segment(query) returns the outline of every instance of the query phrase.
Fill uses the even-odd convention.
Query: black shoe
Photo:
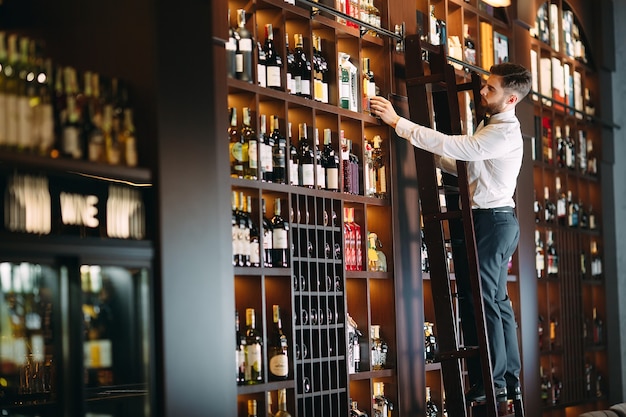
[[[465,394],[466,402],[486,402],[486,396],[485,391],[483,385],[476,384],[469,389]],[[507,400],[507,387],[495,387],[495,396],[497,402],[503,402]]]
[[[515,386],[513,386],[507,387],[507,399],[510,400],[521,400],[521,389],[519,385]]]

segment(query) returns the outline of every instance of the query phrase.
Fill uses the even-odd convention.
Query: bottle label
[[[267,68],[264,64],[260,63],[258,64],[257,65],[257,82],[260,87],[266,87],[267,85],[267,79],[266,68]]]
[[[298,173],[299,169],[299,165],[290,160],[289,165],[289,177],[290,185],[299,185],[299,177]]]
[[[327,189],[336,190],[339,188],[339,172],[338,168],[327,168],[326,171],[326,175]]]
[[[245,349],[246,355],[246,380],[252,380],[254,375],[260,375],[262,363],[261,346],[260,344],[254,344],[252,345],[247,345]]]
[[[272,147],[261,142],[260,147],[260,158],[261,168],[262,172],[266,172],[270,173],[273,172],[273,162]]]
[[[265,229],[263,233],[263,249],[267,250],[272,249],[273,245],[273,241],[272,232],[273,231]]]
[[[271,374],[277,377],[281,377],[283,378],[288,376],[288,372],[289,368],[288,363],[288,359],[287,355],[280,353],[275,355],[270,359],[269,364],[269,370]]]
[[[232,228],[232,240],[233,256],[236,257],[241,253],[240,246],[239,228],[238,225],[233,225]]]
[[[255,140],[250,140],[248,146],[248,155],[249,165],[250,169],[257,169],[258,165],[257,158],[257,141]]]
[[[17,101],[17,96],[14,94],[6,94],[5,98],[6,112],[6,131],[6,144],[10,146],[17,145],[18,130],[17,109],[18,108]]]
[[[31,107],[27,96],[19,96],[17,101],[18,111],[18,132],[17,143],[18,147],[29,149],[32,144],[32,137],[31,128],[33,121],[32,115],[33,111]]]
[[[260,242],[256,241],[250,243],[250,263],[253,265],[259,265],[260,263],[260,250],[259,243]]]
[[[321,163],[317,165],[317,187],[320,188],[326,188],[325,170]]]
[[[283,229],[274,229],[273,232],[273,248],[276,249],[287,249],[288,247],[287,230]]]
[[[304,186],[314,186],[314,168],[313,164],[303,164],[301,165],[302,177],[301,185]]]
[[[281,86],[281,74],[280,67],[274,66],[268,66],[267,68],[266,66],[267,83],[267,87],[275,87],[280,88]]]
[[[252,39],[248,38],[241,38],[243,39],[239,39],[238,46],[239,46],[239,50],[243,52],[252,51],[253,48]]]
[[[230,145],[230,152],[235,161],[243,162],[243,146],[241,143],[237,142]]]
[[[62,142],[63,148],[64,153],[70,155],[74,158],[79,158],[82,156],[82,152],[80,146],[79,129],[73,126],[66,126],[63,130]]]

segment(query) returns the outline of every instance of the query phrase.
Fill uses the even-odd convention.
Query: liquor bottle
[[[554,223],[556,216],[556,206],[552,201],[549,196],[549,187],[545,185],[544,190],[544,218],[547,223]]]
[[[350,417],[367,417],[367,413],[363,412],[364,411],[359,410],[357,401],[350,401]]]
[[[391,412],[393,409],[393,404],[385,397],[384,390],[384,382],[373,382],[373,417],[391,417]]]
[[[354,232],[354,262],[353,267],[355,271],[359,271],[363,270],[363,263],[362,238],[361,227],[355,220],[354,212],[355,213],[353,206],[349,210],[349,219],[352,228]]]
[[[250,264],[251,267],[260,267],[261,263],[260,246],[260,241],[259,230],[256,223],[253,218],[252,211],[252,207],[251,196],[248,195],[246,198],[246,215],[248,223],[250,255],[249,254]]]
[[[584,368],[585,388],[585,393],[587,397],[592,397],[593,375],[594,366],[590,363],[589,358],[586,357],[585,360]]]
[[[435,15],[435,5],[430,5],[429,22],[429,41],[431,44],[436,46],[440,44],[440,36],[439,29],[438,20]]]
[[[587,210],[586,210],[583,202],[582,199],[579,199],[578,208],[579,206],[579,226],[581,229],[585,229],[589,228],[589,214]]]
[[[272,165],[273,163],[272,172],[273,172],[272,181],[276,183],[282,184],[286,183],[286,169],[287,147],[286,139],[280,132],[278,116],[272,115],[270,118],[270,124],[272,131],[270,135],[271,137],[270,143],[273,143],[272,158]]]
[[[123,122],[122,129],[120,132],[119,139],[122,151],[122,162],[127,166],[133,167],[137,165],[138,161],[135,128],[132,108],[125,108],[123,111]]]
[[[561,126],[555,126],[555,132],[554,139],[557,145],[557,167],[563,168],[567,166],[567,145],[562,135]]]
[[[556,215],[558,223],[564,227],[567,223],[567,199],[566,195],[561,186],[560,177],[556,177],[556,190],[557,194]]]
[[[275,412],[274,417],[291,417],[291,415],[287,410],[287,398],[286,389],[282,388],[278,390],[278,409],[276,413]]]
[[[255,132],[251,125],[250,109],[244,106],[243,111],[242,125],[240,130],[241,140],[244,143],[242,152],[247,152],[247,157],[244,156],[245,162],[243,165],[243,174],[244,178],[254,180],[258,179],[258,144]]]
[[[559,323],[557,317],[555,313],[550,316],[549,327],[549,333],[550,349],[553,350],[557,347],[558,327]]]
[[[273,267],[273,234],[271,221],[266,216],[266,205],[265,200],[266,199],[262,198],[262,219],[263,233],[262,242],[263,250],[262,254],[263,258],[263,265],[266,267]]]
[[[299,134],[298,155],[299,169],[298,184],[303,187],[314,188],[315,182],[315,178],[314,155],[309,143],[307,135],[307,127],[306,123],[299,123]]]
[[[432,399],[431,393],[431,389],[428,385],[426,388],[426,402],[425,409],[426,407],[426,412],[425,416],[428,417],[438,417],[439,413],[438,407]]]
[[[387,358],[388,344],[380,337],[380,325],[371,325],[371,361],[373,370],[380,370],[385,369]]]
[[[535,190],[533,190],[534,200],[533,206],[535,217],[535,223],[540,223],[542,219],[541,218],[543,208],[540,202],[538,201]]]
[[[228,130],[229,140],[229,148],[231,172],[231,177],[236,178],[243,178],[244,174],[244,165],[247,161],[248,155],[248,151],[243,140],[243,136],[239,134],[237,122],[237,107],[230,107],[230,125]]]
[[[595,240],[592,240],[590,244],[590,253],[591,257],[590,262],[590,267],[591,279],[599,279],[602,274],[602,260],[598,250],[597,243]]]
[[[545,267],[545,258],[544,245],[541,239],[539,230],[535,230],[535,253],[536,273],[538,279],[542,278],[544,273]]]
[[[375,191],[374,196],[382,199],[387,198],[386,179],[386,161],[385,154],[380,146],[382,141],[381,136],[377,135],[373,137],[374,147],[372,152],[373,168],[375,179],[374,185]]]
[[[551,374],[551,394],[550,396],[552,404],[556,404],[560,403],[560,399],[562,388],[562,383],[558,377],[556,372],[556,368],[553,367]]]
[[[257,417],[257,401],[254,399],[248,400],[248,404],[247,402],[248,408],[248,417]]]
[[[593,330],[592,334],[593,340],[593,344],[598,345],[603,343],[604,339],[604,326],[602,321],[597,314],[597,309],[595,306],[592,311],[592,326]]]
[[[425,350],[425,360],[428,364],[435,360],[435,356],[438,350],[438,346],[436,338],[434,334],[434,324],[431,322],[425,321],[424,324]]]
[[[469,30],[469,25],[464,23],[463,27],[464,31],[464,56],[465,62],[472,65],[476,65],[476,45],[474,40],[471,36]]]
[[[303,39],[302,34],[296,34],[294,37],[295,46],[294,55],[294,72],[293,74],[295,82],[295,94],[307,98],[311,98],[311,82],[312,70],[311,63],[307,57],[303,47]]]
[[[275,415],[272,410],[272,405],[273,403],[272,396],[271,392],[268,391],[266,394],[267,413],[266,417],[275,417]]]
[[[274,204],[274,215],[271,220],[272,228],[272,263],[273,267],[280,267],[285,268],[289,267],[288,247],[288,236],[289,224],[281,216],[281,202],[280,198],[276,198]]]
[[[319,138],[319,132],[318,128],[315,128],[314,133],[314,143],[313,152],[315,163],[315,188],[320,189],[326,189],[326,181],[325,170],[322,157],[322,153],[320,149]]]
[[[364,138],[364,158],[363,167],[364,189],[363,191],[365,196],[374,196],[375,192],[375,178],[374,163],[372,158],[373,146],[370,141]]]
[[[549,164],[553,164],[553,145],[552,130],[549,118],[545,117],[542,120],[542,148],[543,162]]]
[[[235,31],[231,24],[231,12],[228,8],[228,35],[229,33],[228,41],[225,45],[226,55],[227,70],[227,74],[228,78],[236,78],[236,63],[237,45],[237,41],[235,35]]]
[[[78,89],[75,69],[66,66],[64,74],[64,80],[66,107],[65,112],[62,117],[62,144],[61,153],[63,156],[75,159],[82,159],[83,155],[83,149],[80,136],[80,114],[77,102]],[[7,109],[9,103],[7,95]]]
[[[331,137],[331,129],[327,128],[324,131],[324,137],[323,160],[326,182],[326,189],[332,191],[339,191],[339,167],[340,165],[339,158],[332,146]]]
[[[280,315],[280,309],[279,305],[273,305],[273,312],[274,332],[272,339],[269,343],[268,359],[269,367],[269,375],[272,380],[283,380],[288,378],[289,374],[289,368],[288,351],[289,349],[287,336],[284,333],[282,327],[282,321]]]
[[[314,57],[316,58],[317,66],[314,65],[314,95],[315,99],[324,103],[329,103],[329,89],[328,80],[329,66],[327,61],[322,52],[322,38],[318,36],[314,38]]]
[[[265,53],[265,59],[267,83],[267,87],[275,89],[282,90],[282,76],[281,72],[282,66],[282,60],[279,54],[277,53],[274,42],[273,28],[272,24],[265,24],[265,43],[263,49]]]
[[[558,275],[558,262],[559,258],[554,244],[553,238],[553,234],[552,230],[548,230],[546,243],[547,247],[546,251],[547,255],[547,273],[548,277],[552,278],[556,278]]]
[[[568,190],[567,195],[567,220],[568,226],[574,228],[578,227],[579,223],[579,208],[578,203],[573,200],[571,190]]]
[[[349,140],[348,144],[349,148],[349,160],[351,167],[350,171],[352,188],[352,193],[356,195],[360,195],[360,188],[359,165],[359,159],[355,153],[353,153],[353,142]]]
[[[299,157],[298,150],[292,140],[292,136],[291,131],[292,127],[291,123],[288,123],[288,134],[289,154],[289,185],[300,185],[300,181],[299,174],[300,170],[299,163]]]
[[[296,94],[295,79],[294,73],[295,71],[295,57],[292,51],[289,47],[289,36],[287,32],[285,35],[285,47],[287,67],[287,81],[286,88],[288,93],[292,94]]]
[[[252,308],[246,308],[246,342],[245,349],[246,357],[245,382],[247,385],[261,383],[263,382],[263,373],[262,366],[263,362],[262,355],[262,346],[263,342],[261,333],[256,327],[255,310]]]
[[[595,213],[593,210],[593,205],[590,205],[589,208],[588,216],[589,220],[588,221],[590,230],[595,230],[597,227],[597,223]]]
[[[421,266],[422,272],[430,272],[428,256],[428,253],[424,238],[423,227],[420,229],[421,239]]]
[[[240,249],[239,266],[246,267],[250,266],[250,255],[251,251],[250,238],[250,232],[248,216],[246,209],[246,201],[243,192],[239,192],[239,200],[238,213]]]
[[[366,57],[362,58],[362,76],[363,80],[362,85],[362,111],[366,113],[370,113],[370,97],[376,96],[376,86],[374,77],[374,73],[371,71],[370,64],[370,59]]]
[[[45,156],[50,156],[54,146],[55,137],[54,126],[54,112],[52,100],[53,98],[53,72],[51,59],[46,59],[40,67],[40,72],[36,78],[39,84],[38,88],[39,94],[39,103],[36,108],[35,117],[38,127],[38,137],[36,141],[38,145],[38,154]],[[0,116],[0,125],[4,125],[3,120],[3,116]],[[1,85],[0,87],[0,97],[3,94]],[[2,140],[0,137],[0,149],[2,146]],[[0,57],[0,65],[2,65],[2,61]],[[1,103],[3,98],[0,98]]]
[[[265,114],[261,114],[260,120],[258,144],[259,152],[259,167],[261,180],[265,182],[272,182],[274,177],[273,166],[274,139],[272,135],[268,135],[266,127],[267,123]]]
[[[578,156],[578,169],[580,173],[585,174],[587,173],[587,143],[586,132],[582,129],[578,131],[578,151],[579,149]]]
[[[565,124],[564,137],[564,142],[566,145],[566,155],[565,164],[568,169],[575,170],[576,168],[576,147],[575,142],[570,135],[570,126]]]
[[[261,87],[267,87],[266,60],[266,53],[262,45],[257,40],[256,44],[257,58],[257,72],[256,70],[257,84]]]
[[[587,147],[586,145],[588,155],[587,162],[587,170],[586,174],[595,176],[597,173],[597,158],[594,151],[593,146],[593,142],[591,138],[587,138]]]
[[[237,39],[236,64],[236,75],[238,79],[252,83],[253,82],[252,67],[252,62],[253,40],[250,31],[245,27],[246,21],[246,11],[243,9],[237,9],[237,27],[236,31]]]
[[[239,312],[235,310],[236,342],[236,377],[237,385],[243,385],[245,382],[245,345],[246,341],[240,330],[240,325]]]
[[[238,193],[233,190],[231,198],[232,212],[231,216],[232,234],[233,260],[233,266],[240,266],[241,248],[241,239],[239,223],[238,198]]]
[[[350,109],[351,103],[351,75],[349,63],[349,55],[340,51],[339,56],[339,63],[340,61],[339,70],[338,84],[339,86],[339,107],[346,109]]]
[[[355,255],[356,251],[355,244],[356,241],[354,227],[353,223],[350,220],[350,207],[344,207],[344,261],[345,267],[347,271],[351,271],[355,270]]]
[[[352,172],[352,166],[350,162],[349,143],[349,139],[344,137],[344,130],[341,130],[340,133],[341,157],[343,176],[342,180],[343,190],[345,193],[352,194],[353,192],[353,188],[352,181],[353,177]]]

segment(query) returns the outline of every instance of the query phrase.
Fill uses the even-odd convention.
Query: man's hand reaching
[[[390,101],[380,96],[375,96],[370,98],[370,107],[373,114],[381,118],[382,121],[395,129],[396,126],[400,118],[397,114]]]

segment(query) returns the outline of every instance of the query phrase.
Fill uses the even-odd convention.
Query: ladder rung
[[[406,80],[406,86],[408,87],[412,86],[429,84],[438,83],[444,81],[444,77],[440,74],[436,74],[434,75],[427,75],[416,77],[410,78]]]
[[[462,91],[466,91],[473,90],[474,86],[473,83],[469,82],[464,83],[458,84],[457,85],[457,91],[461,92]]]
[[[475,346],[468,347],[464,347],[459,349],[455,351],[441,352],[436,355],[436,359],[440,362],[448,360],[462,359],[475,356],[480,353],[479,348]]]
[[[429,214],[423,213],[423,221],[426,222],[434,221],[437,222],[454,219],[458,219],[462,218],[462,211],[450,211],[438,213]]]
[[[446,195],[458,195],[460,194],[460,190],[459,187],[455,186],[444,185],[439,187],[443,192]]]

